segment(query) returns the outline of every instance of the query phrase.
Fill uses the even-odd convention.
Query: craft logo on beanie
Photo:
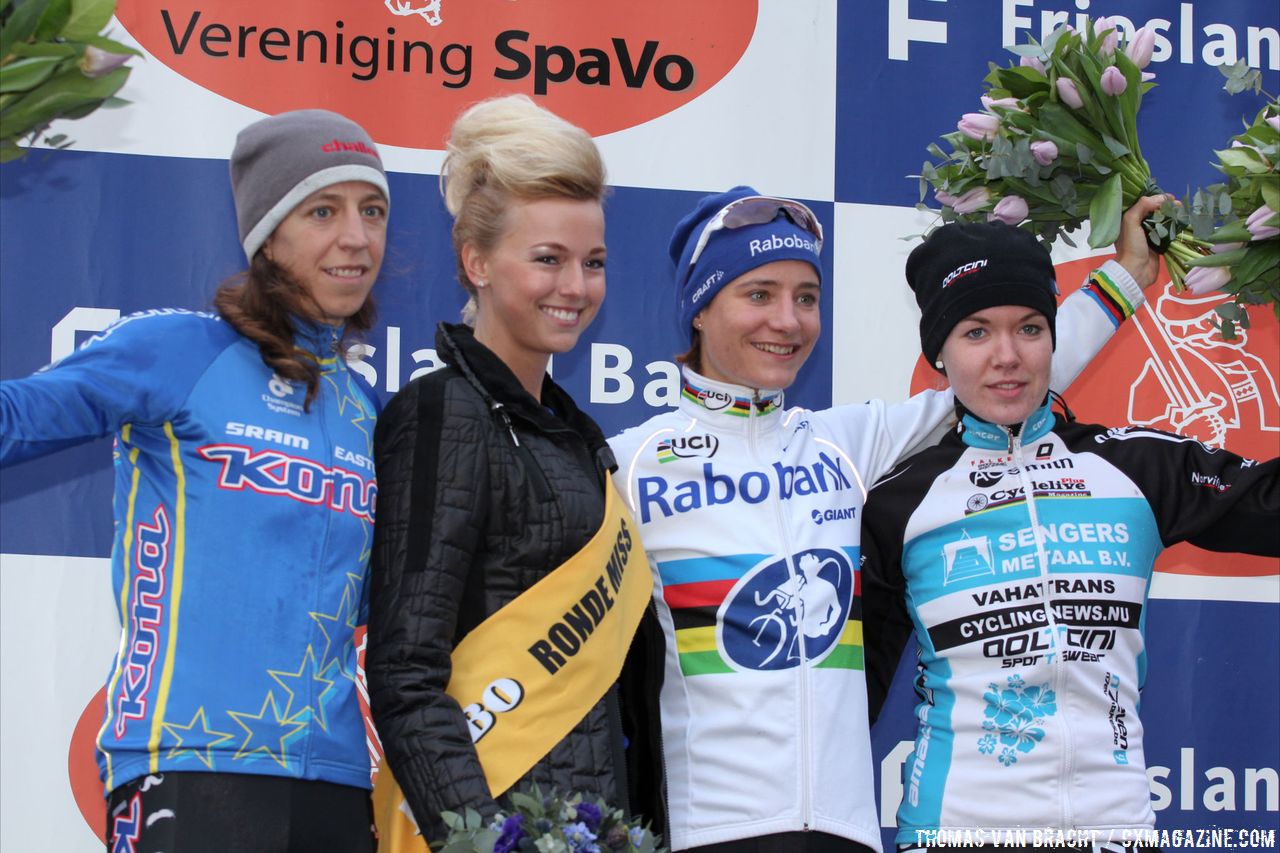
[[[906,277],[922,313],[920,324],[921,349],[927,362],[934,365],[945,340],[959,322],[973,313],[997,306],[1014,305],[1026,306],[1043,314],[1056,341],[1056,278],[1050,255],[1029,232],[1000,222],[984,223],[951,223],[934,230],[923,243],[912,251],[907,261]]]
[[[285,217],[312,193],[329,186],[350,181],[361,181],[374,185],[389,202],[389,190],[384,169],[373,141],[361,126],[341,115],[327,110],[309,109],[286,112],[254,122],[239,133],[230,161],[230,172],[240,237],[246,256],[250,261]]]

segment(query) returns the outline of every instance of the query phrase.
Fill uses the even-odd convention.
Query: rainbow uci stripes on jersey
[[[690,375],[687,371],[682,378],[681,396],[709,410],[746,418],[752,414],[753,404],[757,416],[768,414],[779,408],[782,400],[781,392],[754,400],[750,397],[731,395],[723,391],[707,388],[700,388],[690,381]]]
[[[677,560],[657,564],[663,585],[663,598],[671,613],[681,670],[685,676],[758,670],[767,671],[790,669],[804,662],[822,668],[863,669],[863,654],[860,591],[856,569],[858,548],[827,549],[817,548],[801,552],[792,559],[755,554]]]

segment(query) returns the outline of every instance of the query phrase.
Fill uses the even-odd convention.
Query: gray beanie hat
[[[359,125],[343,116],[327,110],[309,109],[286,112],[257,121],[240,131],[229,163],[240,238],[246,255],[250,261],[280,223],[302,201],[317,190],[347,181],[364,181],[378,187],[389,202],[389,191],[384,169],[372,139]]]

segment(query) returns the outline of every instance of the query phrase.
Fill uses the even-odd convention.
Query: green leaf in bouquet
[[[25,149],[19,146],[15,142],[5,139],[0,139],[0,163],[10,162],[23,156]]]
[[[71,15],[71,0],[51,0],[47,4],[38,24],[30,37],[38,42],[51,40],[58,35]]]
[[[1237,280],[1244,284],[1252,282],[1267,272],[1280,266],[1280,237],[1272,239],[1252,242],[1244,248],[1245,257],[1233,267],[1233,279]]]
[[[1214,213],[1216,195],[1198,189],[1193,196],[1190,204],[1183,207],[1190,209],[1186,214],[1188,223],[1197,238],[1203,240],[1213,233],[1217,226],[1218,220]]]
[[[84,44],[96,47],[108,53],[120,54],[138,56],[143,56],[141,51],[107,37],[96,35],[83,40]]]
[[[102,101],[116,93],[128,77],[130,69],[121,67],[99,78],[87,78],[76,68],[61,72],[34,91],[30,92],[0,111],[0,138],[13,138],[59,117],[70,116],[87,107],[95,107]]]
[[[1236,242],[1251,242],[1252,235],[1248,230],[1243,220],[1238,220],[1219,228],[1207,237],[1203,238],[1207,243],[1216,244]]]
[[[452,831],[460,831],[465,829],[465,818],[460,814],[451,810],[443,810],[441,813],[441,819],[445,826]]]
[[[1260,195],[1264,203],[1273,210],[1280,211],[1280,175],[1266,175],[1257,180],[1257,183]]]
[[[1043,58],[1045,55],[1045,48],[1033,41],[1031,43],[1025,44],[1004,45],[1005,50],[1020,57]]]
[[[1100,175],[1109,175],[1114,171],[1110,166],[1096,160],[1094,149],[1081,143],[1077,143],[1076,148],[1076,155],[1079,162],[1083,166],[1089,166]]]
[[[1074,182],[1069,175],[1059,174],[1051,180],[1049,186],[1054,196],[1062,206],[1065,212],[1072,213],[1076,211],[1076,201],[1079,195]]]
[[[1236,94],[1250,89],[1256,93],[1261,91],[1261,75],[1259,70],[1250,68],[1246,61],[1242,59],[1232,65],[1220,65],[1219,69],[1226,78],[1223,88],[1230,94]]]
[[[35,31],[50,4],[50,0],[26,0],[13,4],[8,17],[0,28],[0,59],[8,57],[14,45],[27,41]]]
[[[1034,68],[1023,66],[1015,66],[1009,68],[997,69],[993,73],[999,88],[1007,90],[1010,96],[1023,100],[1039,94],[1048,94],[1049,79],[1041,72]],[[990,74],[988,80],[992,79]]]
[[[1250,247],[1246,246],[1226,252],[1214,253],[1197,258],[1187,263],[1187,267],[1234,267],[1245,259]]]
[[[53,75],[63,61],[64,57],[47,56],[24,58],[0,66],[0,93],[27,92]]]
[[[1240,169],[1252,174],[1263,174],[1270,171],[1270,165],[1266,163],[1257,151],[1249,147],[1238,147],[1215,151],[1220,161],[1226,166]]]
[[[1114,244],[1119,235],[1123,203],[1121,177],[1118,173],[1109,176],[1096,193],[1090,204],[1089,210],[1090,232],[1088,243],[1093,248],[1102,248]]]
[[[85,42],[96,36],[106,27],[115,11],[116,0],[71,0],[69,18],[59,32],[63,37],[72,40]]]
[[[1131,154],[1132,152],[1128,146],[1109,135],[1104,135],[1103,140],[1104,144],[1109,152],[1116,158],[1121,158]]]
[[[511,803],[518,808],[523,810],[536,817],[541,817],[546,815],[541,796],[535,796],[525,792],[519,791],[514,791],[508,795]]]
[[[1054,138],[1065,140],[1073,145],[1082,144],[1095,151],[1106,147],[1101,139],[1072,115],[1066,107],[1054,102],[1044,104],[1040,109],[1039,116],[1043,129]]]
[[[78,56],[81,50],[75,45],[64,43],[41,43],[23,42],[14,45],[8,56],[31,57],[60,57],[64,58]]]

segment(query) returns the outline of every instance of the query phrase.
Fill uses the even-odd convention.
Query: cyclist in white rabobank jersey
[[[115,499],[112,575],[123,634],[106,685],[106,706],[96,755],[108,797],[108,845],[111,850],[256,851],[263,850],[372,851],[369,802],[370,762],[356,685],[355,625],[363,624],[365,576],[372,542],[375,495],[372,442],[377,400],[344,363],[344,335],[372,325],[371,291],[382,261],[389,198],[384,170],[371,140],[358,125],[333,113],[310,109],[263,119],[241,132],[231,162],[232,182],[248,273],[218,290],[215,314],[163,309],[128,316],[64,359],[28,378],[0,383],[0,464],[9,465],[101,436],[114,435]]]
[[[761,197],[748,186],[704,198],[677,227],[671,243],[682,324],[691,336],[678,407],[612,439],[619,463],[616,477],[638,523],[655,579],[654,603],[668,639],[665,678],[660,701],[670,840],[673,850],[742,851],[832,851],[880,850],[864,674],[859,529],[866,487],[933,434],[954,408],[951,393],[926,392],[896,406],[877,401],[819,411],[784,408],[783,392],[794,380],[820,334],[821,228],[810,209],[791,200]],[[1120,263],[1108,262],[1061,308],[1074,359],[1064,359],[1062,380],[1073,377],[1142,299],[1139,285]],[[1146,258],[1145,239],[1130,254]]]

